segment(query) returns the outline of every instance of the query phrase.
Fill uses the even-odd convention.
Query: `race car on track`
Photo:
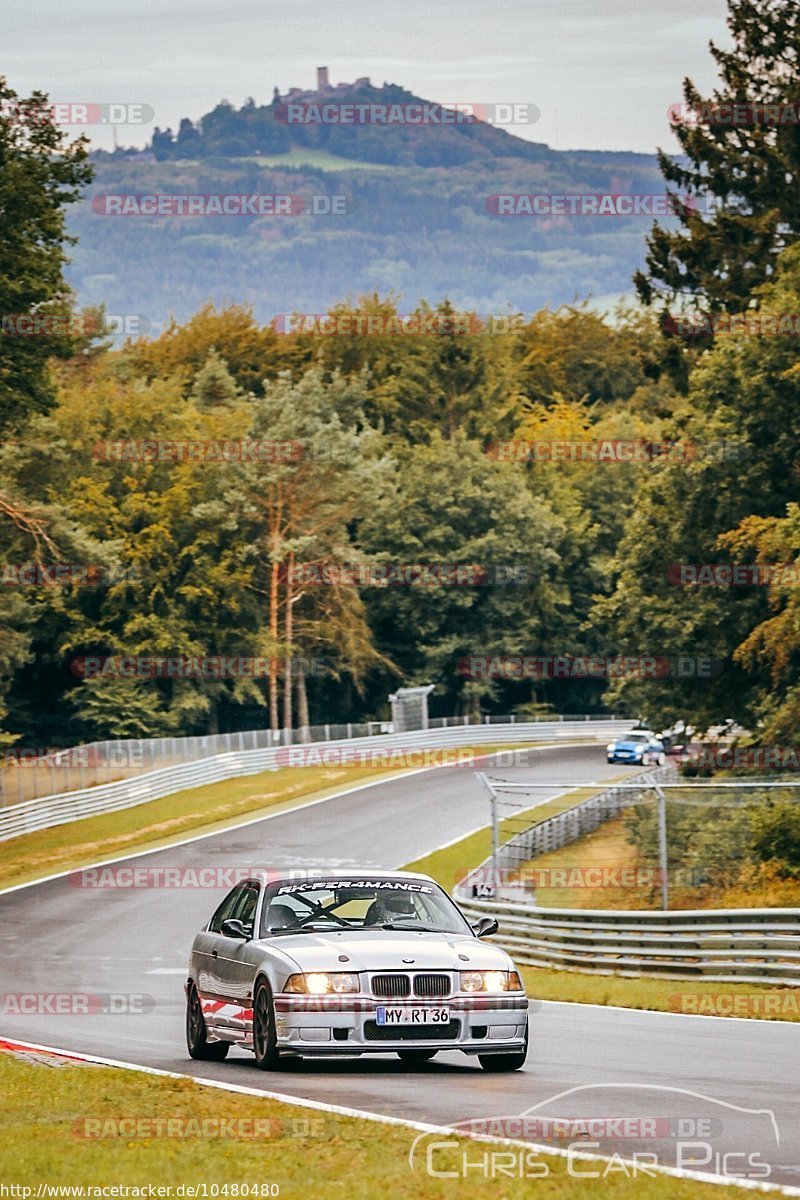
[[[665,743],[651,730],[643,729],[635,729],[607,744],[606,753],[607,763],[626,763],[645,766],[655,764],[662,766],[666,761]]]
[[[349,870],[324,877],[317,871],[287,873],[286,878],[248,878],[235,886],[194,941],[186,984],[186,1031],[189,1054],[196,1059],[222,1061],[232,1044],[253,1051],[259,1068],[276,1069],[282,1058],[311,1055],[342,1056],[393,1052],[409,1064],[429,1060],[439,1051],[456,1049],[477,1057],[486,1071],[514,1071],[524,1064],[528,1043],[528,1000],[513,961],[502,949],[478,940],[497,931],[497,922],[486,916],[473,928],[441,887],[424,874]]]

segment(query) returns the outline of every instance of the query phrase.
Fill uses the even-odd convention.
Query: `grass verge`
[[[186,790],[127,809],[83,819],[28,834],[0,843],[0,886],[6,887],[141,849],[164,847],[189,834],[195,835],[223,828],[238,820],[264,816],[391,774],[385,771],[351,767],[310,768],[298,767],[271,771]]]
[[[456,1179],[428,1174],[424,1149],[439,1137],[422,1135],[415,1154],[415,1171],[409,1166],[409,1153],[418,1131],[204,1087],[188,1079],[168,1079],[112,1068],[32,1063],[3,1052],[0,1056],[0,1180],[35,1195],[40,1185],[145,1188],[149,1185],[166,1189],[161,1195],[177,1197],[181,1188],[219,1186],[218,1196],[244,1196],[243,1184],[252,1196],[280,1195],[280,1200],[303,1200],[323,1185],[325,1195],[355,1200],[400,1192],[406,1200],[472,1200],[476,1193],[476,1167],[460,1178],[465,1157],[471,1164],[490,1147],[448,1137],[448,1146],[431,1152],[431,1162],[436,1172],[456,1172]],[[735,1190],[662,1176],[628,1178],[619,1164],[581,1163],[576,1168],[599,1172],[591,1187],[596,1200],[696,1200],[734,1194]],[[534,1178],[495,1178],[490,1193],[499,1200],[534,1196],[539,1200],[584,1200],[587,1179],[570,1176],[565,1159],[536,1154],[537,1162],[546,1165],[547,1174]],[[534,1152],[518,1151],[521,1164]],[[478,1174],[478,1189],[490,1181]]]
[[[661,896],[659,862],[643,860],[627,835],[627,821],[624,815],[603,823],[599,828],[576,843],[540,855],[519,866],[520,880],[529,880],[535,890],[537,902],[543,907],[659,911]],[[760,870],[743,868],[732,857],[729,869],[733,882],[726,882],[721,871],[718,881],[697,883],[695,870],[677,868],[669,871],[669,905],[672,910],[755,907],[797,907],[800,903],[800,879],[779,877],[775,871],[769,874],[764,863]]]
[[[289,809],[361,784],[392,778],[406,768],[401,764],[392,769],[355,766],[287,767],[186,790],[124,810],[82,819],[0,842],[0,889],[137,851],[166,847],[186,837],[221,830],[240,820],[253,819]],[[459,754],[492,753],[517,747],[506,743],[497,746],[457,747]]]
[[[800,989],[771,987],[767,985],[714,983],[706,980],[682,980],[586,974],[580,972],[521,966],[528,994],[536,999],[614,1006],[645,1010],[715,1016],[737,1016],[758,1019],[800,1021]],[[406,865],[406,869],[421,871],[432,876],[449,891],[471,869],[477,866],[491,854],[491,829],[487,827]],[[597,789],[581,789],[537,807],[539,822],[586,798]],[[507,824],[501,827],[501,842],[507,840],[512,831]],[[574,862],[575,846],[557,853],[569,853]],[[537,867],[544,861],[543,857],[535,860]]]

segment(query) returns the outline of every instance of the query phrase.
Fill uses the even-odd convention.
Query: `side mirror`
[[[227,919],[222,922],[220,932],[226,936],[243,940],[249,940],[250,936],[242,922],[236,919]]]
[[[481,938],[489,936],[497,932],[499,927],[496,919],[492,917],[482,917],[476,926],[472,926],[477,938]]]

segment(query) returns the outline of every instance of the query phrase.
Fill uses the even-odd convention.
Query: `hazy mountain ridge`
[[[366,292],[396,290],[409,308],[422,296],[434,302],[446,295],[458,306],[491,313],[510,307],[520,311],[631,290],[631,274],[642,262],[648,217],[496,217],[487,212],[486,199],[497,192],[540,193],[603,192],[664,193],[655,157],[627,152],[557,151],[483,124],[445,127],[293,127],[285,161],[279,151],[256,153],[260,129],[288,130],[274,121],[264,126],[263,116],[272,106],[218,106],[196,124],[184,121],[168,155],[164,133],[153,134],[156,154],[95,153],[96,178],[84,202],[70,213],[71,231],[80,238],[68,276],[83,303],[103,303],[110,313],[142,313],[157,329],[172,313],[184,319],[205,302],[249,301],[262,321],[285,311],[324,311],[332,302]],[[100,215],[91,205],[99,194],[345,194],[349,212],[338,216],[126,217]],[[360,84],[345,95],[396,102],[419,99],[400,87],[374,88]],[[249,144],[241,136],[242,127],[257,131]],[[402,164],[396,160],[416,156],[426,161]],[[462,161],[441,163],[461,150]],[[328,169],[312,164],[316,154]]]

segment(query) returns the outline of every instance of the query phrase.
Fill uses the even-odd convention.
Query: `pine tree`
[[[93,177],[84,139],[65,145],[64,135],[52,121],[45,94],[36,92],[23,100],[0,75],[0,430],[21,427],[28,413],[47,410],[54,400],[47,362],[53,355],[68,356],[75,346],[69,335],[70,295],[63,277],[66,245],[75,240],[66,235],[64,208],[79,198],[81,188]],[[30,325],[35,315],[39,325]]]
[[[720,68],[721,83],[710,100],[703,98],[690,78],[684,81],[684,106],[675,129],[682,153],[681,159],[659,152],[660,168],[668,184],[674,185],[680,228],[672,231],[655,224],[648,240],[647,269],[634,277],[638,293],[646,304],[669,305],[680,299],[711,312],[744,310],[756,289],[773,275],[777,254],[796,240],[800,226],[800,9],[793,0],[729,0],[728,25],[735,43],[729,52],[710,43],[711,54]],[[780,106],[771,117],[759,110],[762,105]]]

